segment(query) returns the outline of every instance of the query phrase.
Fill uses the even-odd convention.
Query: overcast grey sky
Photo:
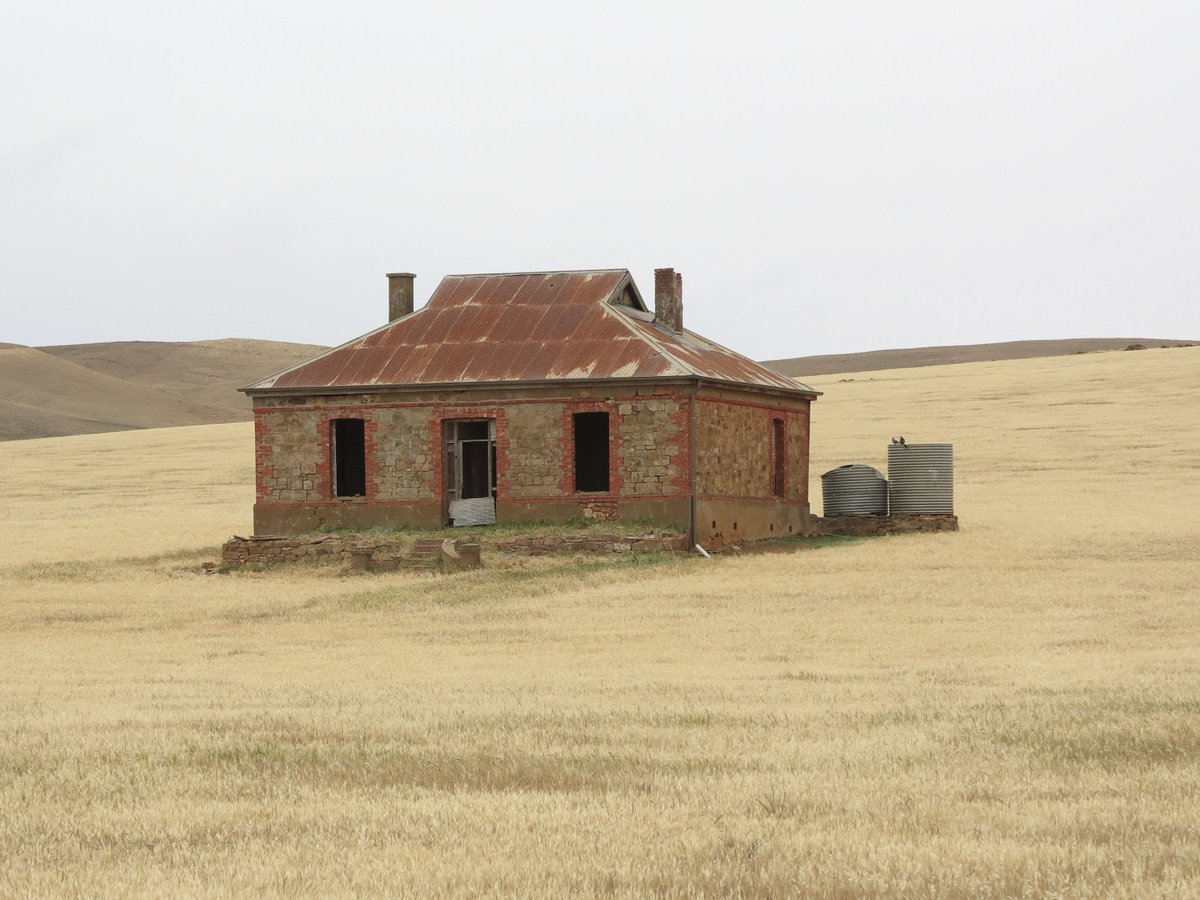
[[[1190,2],[751,2],[459,3],[63,2],[9,4],[0,36],[0,340],[30,344],[240,337],[338,344],[386,319],[386,271],[415,271],[419,306],[446,273],[628,266],[649,300],[654,266],[673,266],[684,273],[685,322],[703,334],[757,358],[953,343],[1084,336],[1200,337],[1200,3]]]

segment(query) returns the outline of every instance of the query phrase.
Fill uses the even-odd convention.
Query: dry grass
[[[961,534],[895,537],[785,555],[583,570],[554,561],[524,571],[339,579],[322,566],[254,575],[199,577],[188,566],[228,533],[248,527],[249,427],[218,426],[1,444],[0,579],[0,895],[460,894],[739,896],[1194,896],[1200,893],[1200,608],[1200,507],[1200,348],[879,372],[818,383],[814,473],[849,460],[883,465],[887,437],[956,442]]]

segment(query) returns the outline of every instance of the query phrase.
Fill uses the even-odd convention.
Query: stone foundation
[[[528,555],[543,555],[554,552],[595,553],[602,554],[628,552],[653,553],[682,552],[687,549],[687,535],[673,535],[650,534],[634,535],[581,533],[549,536],[543,535],[523,535],[497,540],[493,544],[495,550]]]
[[[360,535],[348,540],[340,536],[331,535],[311,538],[288,538],[273,536],[233,537],[222,546],[220,565],[223,569],[242,568],[260,569],[267,566],[325,557],[335,557],[347,563],[350,571],[392,571],[403,569],[436,571],[478,567],[480,563],[480,544],[440,538],[418,539],[406,550],[405,542],[381,537],[373,538]]]
[[[824,535],[873,536],[897,533],[939,532],[958,531],[958,516],[946,514],[891,515],[876,515],[811,517],[811,527],[813,532]]]
[[[274,536],[232,537],[222,545],[220,564],[226,567],[240,567],[298,561],[321,557],[338,556],[349,559],[349,550],[340,536],[329,535],[315,538],[289,538]]]
[[[635,534],[581,532],[550,536],[530,534],[484,540],[478,543],[449,539],[451,549],[444,552],[445,538],[423,538],[408,542],[382,537],[329,535],[309,538],[289,538],[277,536],[231,537],[222,547],[219,565],[224,569],[246,568],[257,569],[272,565],[335,557],[345,562],[355,571],[379,571],[471,568],[479,565],[481,544],[490,551],[530,555],[541,555],[554,552],[607,554],[633,551],[644,553],[680,552],[687,550],[687,535],[653,533]]]
[[[616,521],[618,517],[618,502],[614,499],[602,499],[598,498],[580,501],[580,514],[584,519],[610,521]]]

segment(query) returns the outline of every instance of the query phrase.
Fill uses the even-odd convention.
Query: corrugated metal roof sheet
[[[243,389],[250,393],[277,390],[381,388],[391,386],[693,376],[793,391],[814,392],[809,388],[688,331],[678,334],[654,324],[648,314],[618,302],[628,287],[637,293],[627,269],[589,271],[445,276],[425,307],[368,334]]]

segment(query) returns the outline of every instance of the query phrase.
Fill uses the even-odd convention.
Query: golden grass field
[[[344,579],[322,566],[214,577],[195,572],[228,534],[249,530],[252,487],[250,425],[220,425],[0,443],[0,896],[459,895],[753,897],[1200,896],[1200,347],[898,370],[818,378],[813,430],[815,511],[821,471],[848,461],[883,466],[890,436],[956,443],[958,534],[899,536],[777,554],[579,568],[569,559],[441,577],[400,574]]]

